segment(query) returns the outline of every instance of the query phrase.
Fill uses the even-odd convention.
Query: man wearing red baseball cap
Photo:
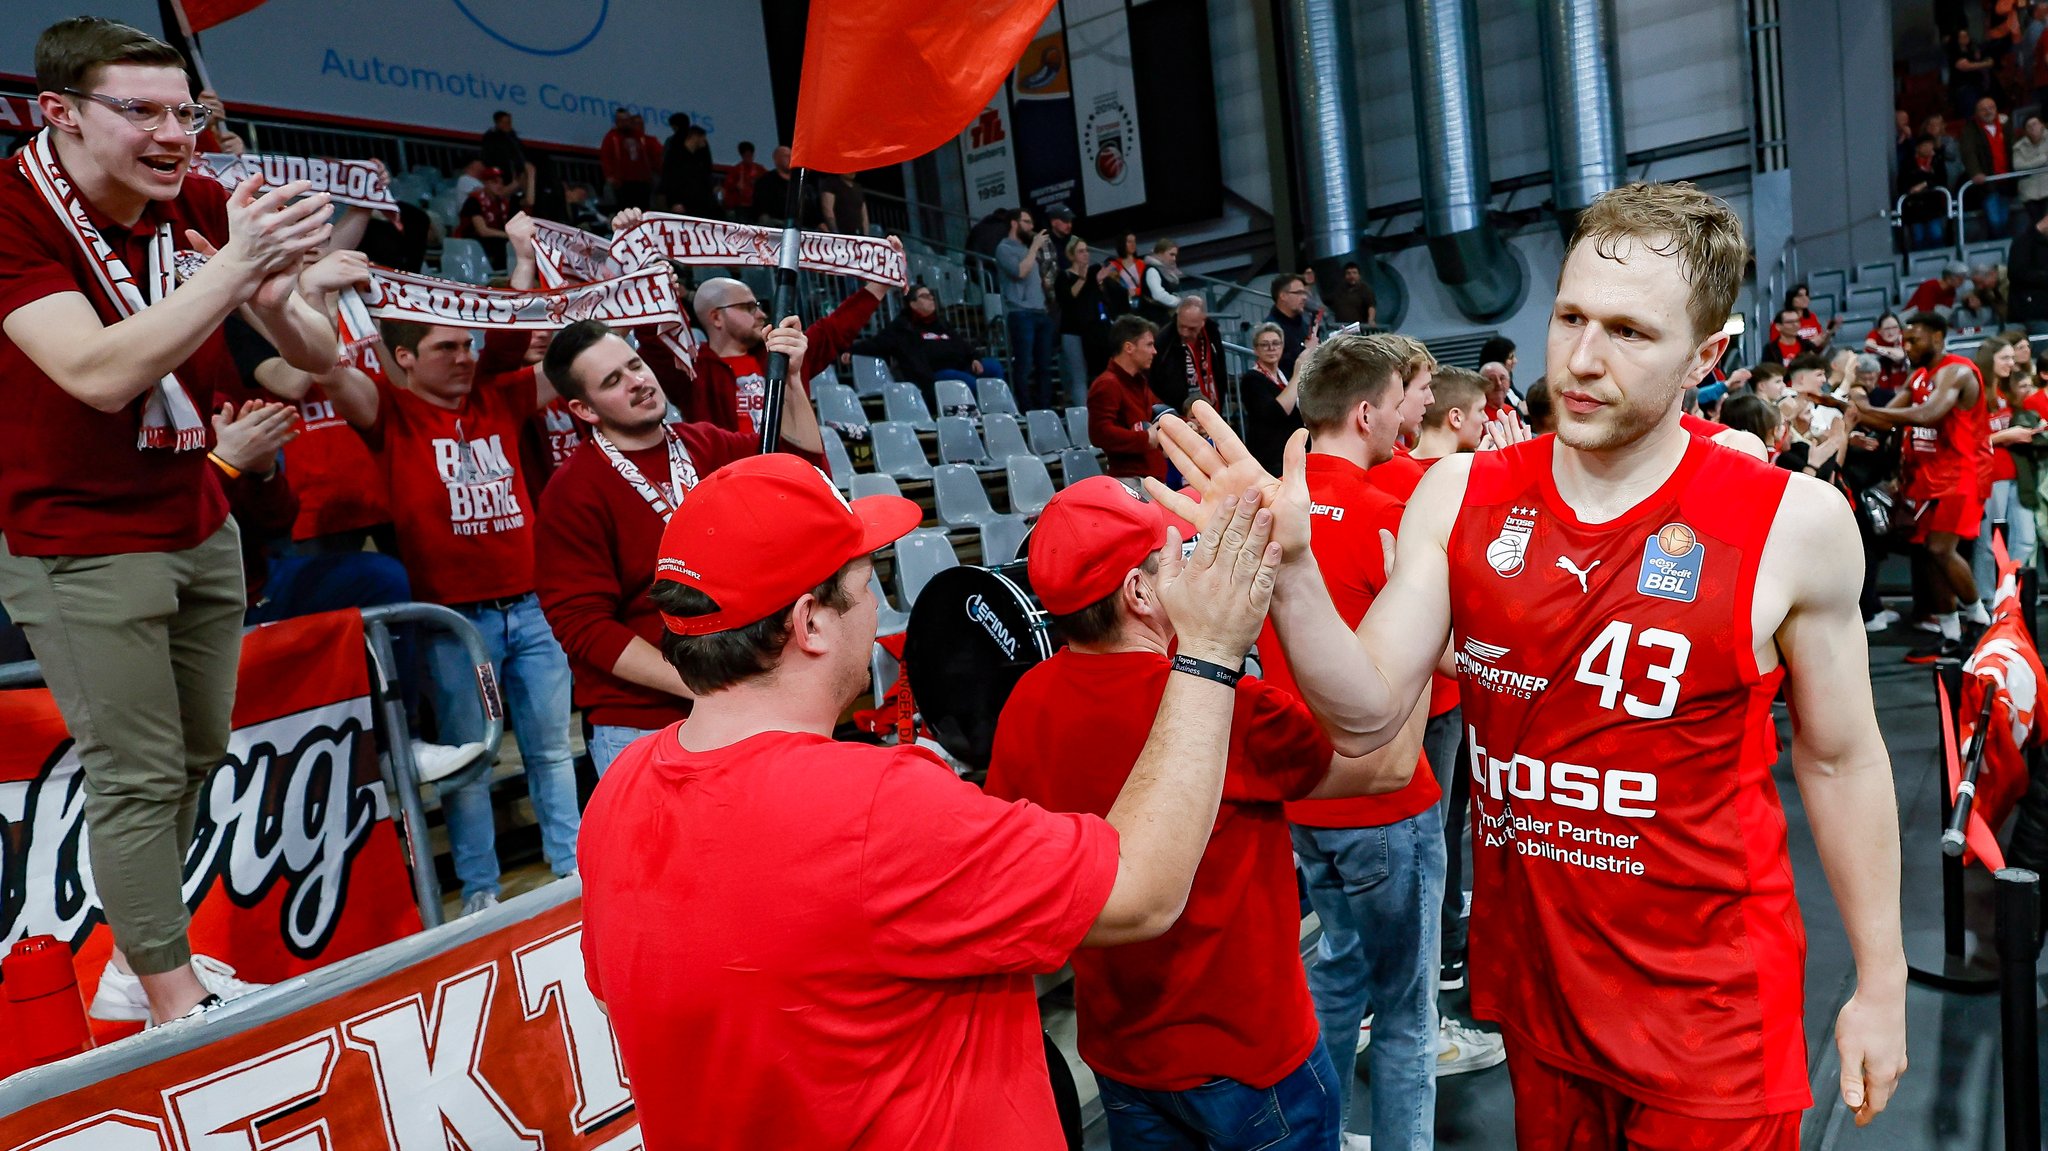
[[[1254,677],[1232,678],[1231,723],[1209,754],[1227,758],[1221,807],[1180,921],[1156,939],[1073,956],[1081,1057],[1098,1075],[1113,1148],[1180,1145],[1189,1129],[1213,1145],[1324,1149],[1338,1146],[1342,1123],[1338,1074],[1325,1050],[1297,950],[1299,915],[1284,802],[1397,789],[1415,768],[1423,730],[1420,709],[1395,742],[1362,760],[1336,758],[1317,721],[1300,701]],[[1030,583],[1068,646],[1024,675],[1000,715],[986,789],[992,796],[1030,801],[1052,811],[1102,815],[1145,770],[1146,717],[1181,676],[1171,675],[1189,651],[1182,596],[1162,595],[1161,582],[1178,558],[1177,520],[1112,478],[1094,477],[1064,489],[1047,505],[1031,537]],[[1233,1143],[1254,1123],[1264,1124],[1260,1140]]]
[[[484,167],[480,174],[482,186],[469,194],[459,209],[456,236],[480,240],[494,266],[505,268],[508,242],[506,226],[513,213],[504,173],[493,167]]]
[[[665,624],[664,654],[697,698],[690,720],[628,747],[603,778],[583,821],[584,945],[588,982],[611,1014],[648,1151],[682,1148],[1045,1149],[1064,1147],[1045,1067],[1031,974],[1057,970],[1074,949],[1156,938],[1178,917],[1219,805],[1232,716],[1228,692],[1263,615],[1274,550],[1257,500],[1226,499],[1186,564],[1172,546],[1151,586],[1180,620],[1183,671],[1164,686],[1152,732],[1107,816],[1056,813],[983,795],[922,749],[834,743],[830,733],[866,684],[876,622],[869,554],[913,529],[922,513],[910,500],[880,495],[848,504],[814,466],[781,454],[738,461],[703,479],[667,524],[652,594]]]

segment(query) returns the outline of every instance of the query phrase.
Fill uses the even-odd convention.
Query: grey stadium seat
[[[985,378],[977,381],[976,391],[979,407],[984,414],[997,413],[1018,414],[1018,408],[1010,387],[1005,380],[998,378]]]
[[[986,467],[990,462],[987,452],[971,421],[965,417],[942,416],[937,419],[939,458],[942,463],[963,463]]]
[[[914,429],[903,423],[885,421],[871,425],[875,469],[899,480],[932,478],[932,468]]]
[[[907,611],[914,603],[917,595],[937,572],[959,566],[959,560],[945,532],[939,529],[918,529],[896,541],[896,580],[899,601]]]
[[[933,481],[935,507],[941,524],[953,528],[975,527],[994,519],[997,515],[990,503],[977,471],[971,466],[960,464],[944,464],[935,469]]]
[[[991,459],[1000,461],[1014,455],[1035,455],[1026,442],[1015,416],[996,412],[986,412],[983,418],[983,433],[988,454]]]
[[[883,389],[884,412],[887,419],[908,424],[920,431],[933,431],[937,427],[922,393],[913,383],[891,382]]]
[[[937,415],[942,417],[951,415],[975,417],[981,413],[972,393],[966,384],[957,380],[939,379],[934,384],[935,399],[938,407]]]
[[[1033,455],[1012,455],[1006,462],[1010,508],[1013,513],[1029,517],[1037,517],[1056,490],[1044,461]]]
[[[1026,431],[1033,450],[1040,457],[1047,460],[1056,459],[1059,453],[1072,445],[1059,413],[1046,409],[1034,409],[1024,414]]]
[[[1100,462],[1091,448],[1071,448],[1060,453],[1063,486],[1069,486],[1081,479],[1104,474]]]

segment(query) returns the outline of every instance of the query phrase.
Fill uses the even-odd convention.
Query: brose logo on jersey
[[[1473,680],[1481,688],[1523,699],[1529,699],[1542,692],[1550,685],[1547,679],[1498,666],[1497,662],[1509,654],[1510,648],[1483,642],[1468,636],[1453,656],[1459,673]]]
[[[1535,524],[1536,507],[1517,506],[1511,508],[1503,523],[1499,534],[1488,546],[1485,553],[1488,564],[1502,577],[1511,578],[1520,573],[1525,564],[1525,556]]]
[[[1693,529],[1682,523],[1674,522],[1664,526],[1645,541],[1638,581],[1638,593],[1683,603],[1692,603],[1696,598],[1705,549]]]

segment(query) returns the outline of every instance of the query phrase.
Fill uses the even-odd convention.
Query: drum
[[[921,590],[911,612],[904,639],[904,659],[912,693],[927,729],[950,755],[980,772],[989,764],[999,713],[1016,683],[1029,668],[1051,656],[1053,649],[1044,614],[1016,581],[994,570],[962,566],[940,572]]]

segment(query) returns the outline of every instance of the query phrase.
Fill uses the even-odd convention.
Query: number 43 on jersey
[[[1600,690],[1599,706],[1612,710],[1619,706],[1630,716],[1641,719],[1664,719],[1674,714],[1680,688],[1680,678],[1687,665],[1691,644],[1685,635],[1658,628],[1643,628],[1638,634],[1630,624],[1620,620],[1610,622],[1587,648],[1578,664],[1574,678]],[[1623,675],[1632,649],[1645,649],[1650,662],[1645,671],[1646,680],[1638,682],[1633,691]],[[1654,687],[1655,698],[1646,701],[1638,691],[1648,695]]]

